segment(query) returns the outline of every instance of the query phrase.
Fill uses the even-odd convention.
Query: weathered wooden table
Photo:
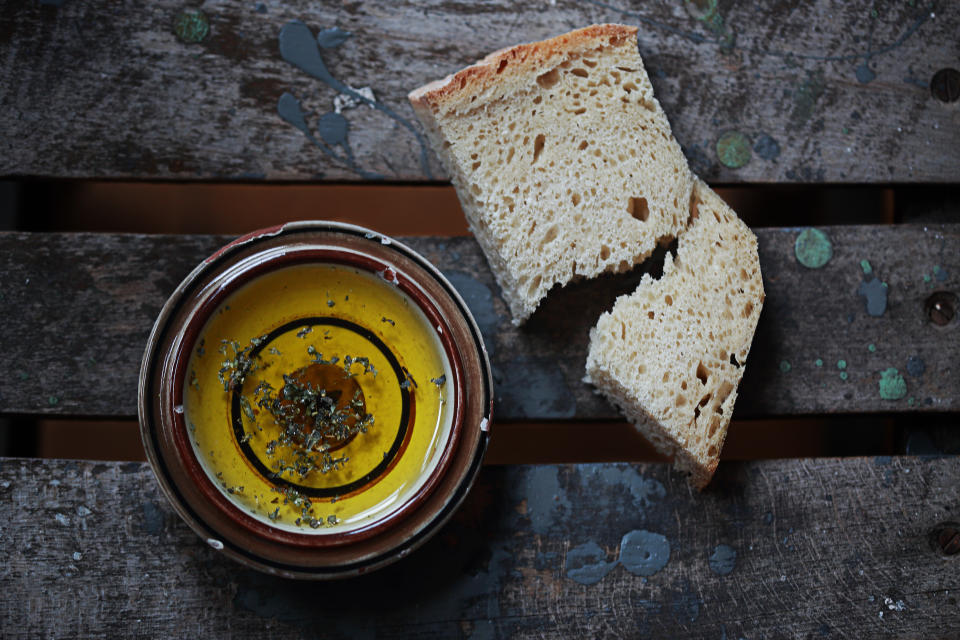
[[[488,466],[456,519],[423,549],[380,573],[338,584],[298,584],[244,570],[205,545],[172,513],[146,464],[35,459],[0,459],[0,632],[3,636],[308,637],[960,637],[960,471],[955,424],[960,405],[960,332],[956,315],[960,276],[960,221],[955,197],[960,176],[960,6],[929,0],[747,3],[718,0],[483,2],[258,2],[152,3],[43,0],[38,3],[0,2],[0,176],[184,181],[442,181],[444,177],[405,101],[405,92],[500,47],[604,20],[638,24],[647,70],[693,168],[711,183],[898,184],[898,225],[825,227],[834,255],[820,270],[800,266],[794,251],[798,228],[779,228],[776,208],[758,229],[767,300],[737,407],[737,418],[844,415],[878,428],[894,415],[910,419],[924,455],[723,462],[712,485],[699,495],[661,463]],[[0,415],[134,417],[137,369],[146,336],[161,303],[193,265],[226,240],[222,237],[0,233]],[[599,439],[616,412],[581,383],[587,330],[599,311],[637,283],[636,274],[561,290],[524,329],[513,328],[477,246],[470,238],[410,238],[409,242],[450,275],[476,315],[495,364],[498,421],[554,420],[582,426],[583,438]],[[297,19],[318,36],[317,55],[285,60],[277,44],[282,28]]]

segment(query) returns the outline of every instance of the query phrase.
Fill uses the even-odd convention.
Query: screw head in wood
[[[952,523],[944,523],[934,528],[931,532],[930,538],[934,548],[946,556],[955,556],[960,554],[960,524]]]
[[[927,317],[932,323],[938,326],[946,326],[952,322],[956,314],[957,298],[954,294],[947,292],[935,292],[927,298],[925,305],[925,309]]]
[[[945,68],[936,72],[933,76],[930,82],[930,88],[933,96],[943,102],[948,103],[957,101],[960,97],[960,71],[952,68]]]

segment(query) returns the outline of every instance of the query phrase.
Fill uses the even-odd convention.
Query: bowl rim
[[[154,324],[142,359],[139,382],[138,407],[141,435],[147,455],[162,490],[181,517],[212,546],[246,565],[270,573],[291,577],[320,579],[358,574],[395,561],[423,543],[447,520],[466,495],[475,480],[488,443],[493,404],[493,381],[489,358],[478,326],[465,301],[438,268],[405,244],[378,232],[352,224],[318,220],[294,222],[252,232],[229,242],[197,265],[168,298]],[[295,238],[298,233],[331,233],[364,238],[376,244],[388,246],[421,268],[450,299],[473,342],[471,351],[477,361],[470,366],[479,366],[480,399],[466,398],[460,404],[460,423],[478,413],[478,430],[475,448],[452,491],[422,526],[411,530],[411,535],[382,551],[328,565],[305,566],[285,564],[234,543],[210,526],[190,505],[189,501],[178,488],[163,457],[157,432],[165,415],[155,415],[156,409],[152,395],[157,374],[163,370],[160,348],[171,329],[171,322],[184,301],[205,278],[236,256],[266,240],[285,235]],[[314,540],[335,535],[299,534]],[[170,406],[166,410],[166,416],[177,416]],[[463,416],[469,402],[472,416]],[[204,480],[211,482],[205,471],[201,470]],[[342,543],[348,549],[355,539]],[[465,385],[457,385],[459,393],[463,393]],[[225,498],[214,486],[215,493]],[[390,518],[387,527],[395,524]],[[284,530],[269,527],[274,532]]]

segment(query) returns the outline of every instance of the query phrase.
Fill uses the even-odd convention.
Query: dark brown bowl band
[[[379,234],[355,226],[322,222],[303,222],[255,233],[228,245],[198,267],[182,283],[163,308],[151,334],[141,367],[139,412],[145,449],[162,488],[182,518],[215,548],[243,564],[273,574],[299,578],[324,579],[356,575],[393,562],[423,543],[447,520],[471,488],[486,449],[492,406],[492,378],[489,363],[477,326],[461,297],[439,271],[416,252]],[[451,453],[452,465],[420,506],[407,517],[365,539],[325,548],[305,548],[271,541],[244,530],[207,501],[183,470],[176,470],[180,455],[172,444],[171,429],[176,413],[155,395],[172,377],[171,361],[165,357],[176,340],[177,319],[184,321],[184,302],[216,286],[216,274],[265,247],[311,242],[316,244],[325,238],[363,249],[384,249],[380,244],[389,245],[389,257],[417,275],[425,291],[445,309],[444,313],[453,320],[449,333],[463,360],[463,429],[458,447]]]

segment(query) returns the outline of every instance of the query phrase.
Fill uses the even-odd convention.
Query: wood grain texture
[[[204,2],[210,33],[198,43],[182,42],[173,27],[185,4],[178,2],[71,2],[25,3],[6,0],[0,3],[0,175],[18,175],[155,179],[302,180],[359,180],[376,174],[390,180],[443,179],[443,171],[431,153],[425,166],[418,126],[405,98],[407,91],[454,71],[501,47],[548,37],[595,22],[621,22],[640,26],[639,46],[655,90],[695,171],[711,182],[950,182],[960,178],[960,110],[931,96],[930,79],[941,68],[958,66],[960,9],[955,3],[798,0],[770,3],[581,0],[463,3],[448,0],[290,3],[225,0]],[[290,20],[301,20],[314,34],[334,27],[353,35],[345,40],[329,33],[321,56],[329,78],[322,81],[287,63],[280,55],[277,35]],[[310,134],[327,145],[327,152],[278,116],[278,101],[286,91],[301,102]],[[732,130],[752,153],[746,165],[736,170],[719,162],[715,143]],[[334,112],[334,100],[344,88],[372,88],[380,110],[364,106],[343,111],[348,129]]]
[[[960,555],[944,556],[929,538],[941,523],[960,521],[960,458],[854,458],[723,464],[707,492],[691,493],[685,481],[662,465],[605,465],[487,467],[456,517],[419,551],[381,572],[336,584],[296,583],[248,571],[209,547],[180,521],[160,493],[148,465],[4,459],[0,464],[0,523],[4,560],[0,565],[0,613],[5,637],[275,637],[296,638],[601,638],[654,636],[677,638],[955,638],[960,610]],[[657,551],[655,541],[668,547],[658,563],[643,559],[645,550]],[[621,542],[631,532],[636,545]]]
[[[833,259],[822,269],[808,269],[797,262],[793,246],[800,229],[757,229],[767,298],[737,402],[736,417],[827,413],[948,411],[960,409],[960,377],[956,376],[960,344],[960,317],[941,328],[927,321],[925,302],[934,291],[960,293],[960,225],[825,228],[833,244]],[[166,297],[195,265],[229,239],[225,237],[104,234],[50,234],[0,233],[0,314],[6,325],[0,337],[0,409],[1,413],[134,417],[139,364],[149,331]],[[589,329],[618,295],[633,291],[643,271],[578,283],[552,293],[524,328],[513,327],[480,249],[471,238],[407,238],[409,244],[444,271],[464,297],[478,321],[494,367],[497,419],[619,419],[619,414],[582,382]],[[864,279],[860,260],[869,260],[874,276],[887,283],[888,303],[882,317],[870,317],[858,289]],[[882,372],[895,367],[907,384],[907,395],[898,400],[883,400],[878,389]]]

